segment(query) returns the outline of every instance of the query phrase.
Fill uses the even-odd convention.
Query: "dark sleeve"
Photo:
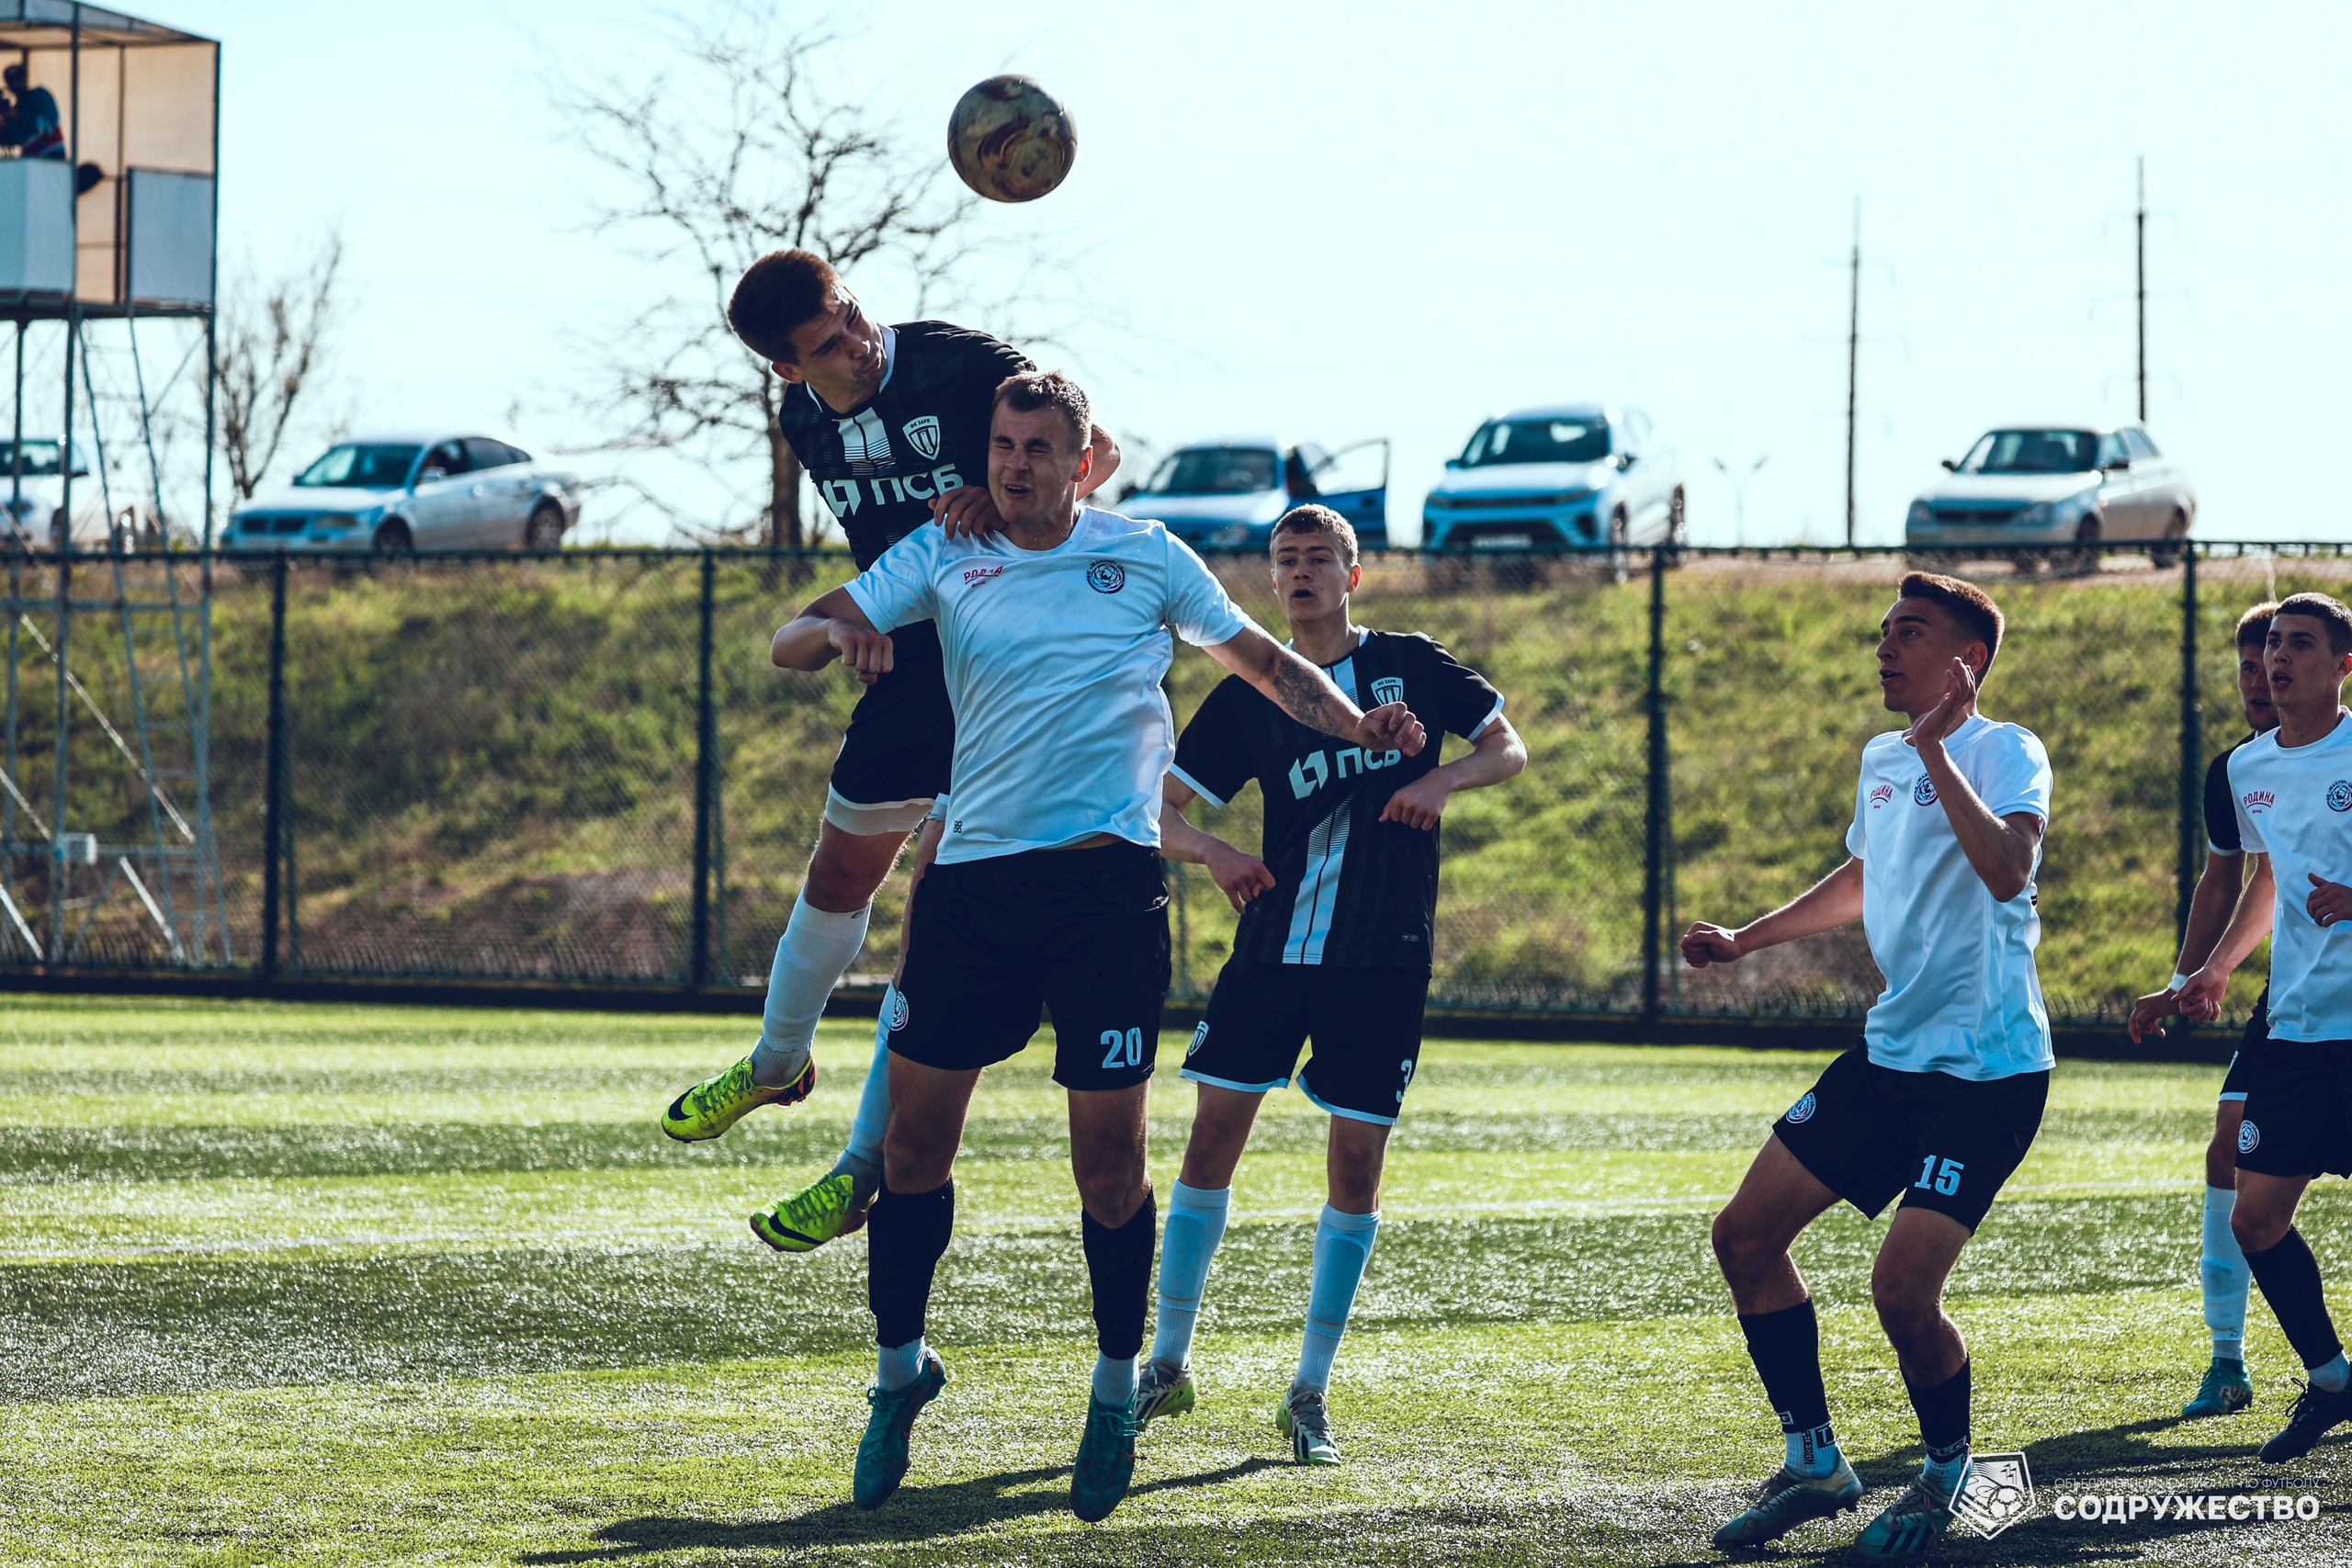
[[[1456,660],[1442,644],[1428,638],[1434,663],[1433,679],[1438,694],[1438,726],[1445,731],[1473,739],[1500,714],[1505,700],[1498,691],[1476,671]]]
[[[2209,768],[2204,789],[2204,818],[2210,848],[2216,852],[2236,854],[2244,852],[2227,765],[2230,753],[2225,752],[2214,758]]]
[[[1248,733],[1248,699],[1264,699],[1238,676],[1227,676],[1204,700],[1179,738],[1172,772],[1195,793],[1219,807],[1229,804],[1254,774]]]
[[[925,323],[943,344],[952,344],[959,371],[976,391],[984,396],[992,396],[996,388],[1010,377],[1035,370],[1035,365],[1015,348],[984,332],[941,323]]]

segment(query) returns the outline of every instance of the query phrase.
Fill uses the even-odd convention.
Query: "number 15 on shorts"
[[[1913,1184],[1917,1189],[1928,1190],[1948,1196],[1955,1194],[1960,1188],[1963,1164],[1956,1160],[1929,1156],[1924,1157],[1921,1177]]]
[[[1102,1065],[1105,1070],[1141,1065],[1143,1046],[1143,1032],[1138,1027],[1122,1031],[1116,1029],[1105,1030],[1100,1034],[1100,1043],[1106,1047],[1106,1054]]]

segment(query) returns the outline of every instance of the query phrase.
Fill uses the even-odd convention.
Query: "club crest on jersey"
[[[1106,560],[1096,560],[1090,563],[1086,572],[1086,580],[1090,587],[1101,593],[1111,594],[1120,592],[1125,584],[1124,568],[1116,562]]]
[[[1923,807],[1934,804],[1938,797],[1936,789],[1931,777],[1924,773],[1917,780],[1912,793],[1915,802]]]
[[[2259,1146],[2261,1136],[2257,1124],[2250,1121],[2242,1121],[2237,1141],[2239,1153],[2243,1155],[2254,1152]]]
[[[910,1013],[910,1004],[904,993],[894,989],[888,1021],[888,1030],[894,1032],[903,1029],[908,1022]]]
[[[2326,793],[2325,799],[2328,806],[2332,810],[2340,813],[2352,809],[2352,781],[2339,780],[2331,784]]]
[[[1371,689],[1376,706],[1403,702],[1404,698],[1404,684],[1399,677],[1380,677],[1372,682]]]
[[[1894,795],[1894,785],[1882,783],[1874,787],[1870,793],[1869,799],[1871,809],[1878,809],[1892,800]]]
[[[1204,1019],[1197,1025],[1186,1052],[1188,1058],[1198,1053],[1208,1036],[1210,1025]]]
[[[925,460],[936,459],[941,446],[940,423],[937,416],[924,415],[907,422],[901,429],[910,446]]]
[[[1816,1111],[1816,1100],[1815,1093],[1809,1090],[1786,1111],[1786,1119],[1792,1123],[1801,1123],[1810,1120]]]

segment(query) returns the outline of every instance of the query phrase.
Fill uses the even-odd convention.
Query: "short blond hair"
[[[1318,503],[1309,503],[1292,508],[1274,525],[1270,547],[1278,547],[1284,534],[1300,535],[1328,534],[1333,537],[1346,563],[1351,567],[1359,564],[1360,551],[1356,532],[1349,522],[1332,508]]]

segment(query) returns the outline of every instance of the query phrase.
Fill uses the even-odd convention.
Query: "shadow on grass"
[[[601,1548],[523,1555],[516,1561],[536,1565],[590,1563],[683,1550],[787,1550],[869,1542],[916,1542],[959,1535],[978,1526],[1069,1510],[1068,1492],[1039,1485],[1069,1473],[1068,1465],[1009,1472],[933,1486],[903,1487],[880,1509],[864,1510],[846,1501],[785,1519],[738,1522],[646,1516],[614,1522],[596,1532]],[[1154,1480],[1132,1487],[1128,1496],[1210,1485],[1243,1478],[1282,1461],[1255,1457],[1220,1469]]]

